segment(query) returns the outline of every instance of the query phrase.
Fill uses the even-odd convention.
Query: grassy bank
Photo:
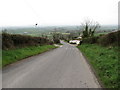
[[[12,50],[3,50],[2,53],[2,65],[3,67],[7,65],[22,59],[33,55],[39,54],[43,52],[47,51],[51,49],[56,48],[55,46],[51,45],[44,45],[42,46],[32,46],[24,48],[20,48]]]
[[[118,50],[118,48],[106,47],[99,46],[95,44],[81,44],[83,45],[79,46],[78,47],[88,59],[91,64],[95,70],[99,78],[103,84],[106,88],[118,88],[119,81],[118,74],[118,53],[119,53]]]

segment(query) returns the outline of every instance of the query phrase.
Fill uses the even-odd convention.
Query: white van
[[[70,40],[69,43],[72,44],[80,44],[80,41],[78,40]]]

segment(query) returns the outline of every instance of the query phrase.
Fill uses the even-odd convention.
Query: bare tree
[[[86,20],[85,22],[81,24],[83,29],[83,37],[90,37],[94,36],[95,30],[98,28],[100,28],[100,26],[98,22],[94,22],[89,20]]]
[[[7,29],[5,29],[1,31],[3,32],[1,33],[7,33]]]

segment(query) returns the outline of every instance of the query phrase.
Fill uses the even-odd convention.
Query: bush
[[[112,46],[110,45],[120,46],[120,31],[116,31],[118,32],[113,32],[102,36],[99,38],[98,43],[103,46]]]
[[[59,42],[60,44],[60,40],[58,39],[54,39],[54,43],[58,44]]]
[[[96,36],[92,37],[85,38],[83,39],[83,43],[85,43],[92,44],[97,43],[97,42],[99,38],[98,36],[94,37]]]
[[[94,44],[95,43],[99,44],[103,46],[120,46],[120,31],[116,31],[118,32],[114,32],[104,35],[102,35],[98,37],[99,36],[94,37],[96,36],[92,37],[84,38],[83,41],[83,43]]]
[[[31,46],[38,45],[45,45],[52,44],[54,43],[46,38],[38,37],[34,37],[26,35],[13,34],[3,33],[2,36],[2,48],[5,49],[9,49],[19,47]]]
[[[15,46],[13,45],[14,43],[12,40],[10,35],[8,34],[4,34],[6,33],[2,34],[2,47],[3,49],[12,48]]]

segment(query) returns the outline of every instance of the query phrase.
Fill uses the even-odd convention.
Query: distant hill
[[[47,33],[55,31],[60,32],[64,32],[78,30],[76,31],[81,30],[82,32],[82,30],[81,26],[50,26],[38,27],[34,27],[30,26],[32,27],[0,27],[0,30],[2,30],[6,29],[8,33],[17,34],[22,34],[26,33],[30,35],[37,35],[45,33],[47,34]],[[117,29],[117,24],[116,26],[114,25],[103,25],[105,26],[101,26],[101,28],[97,30],[103,31],[104,30],[109,31]]]

